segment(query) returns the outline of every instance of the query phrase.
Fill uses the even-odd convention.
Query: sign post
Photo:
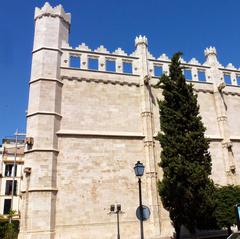
[[[237,224],[238,231],[240,231],[240,203],[239,203],[235,205],[235,212],[236,216]]]

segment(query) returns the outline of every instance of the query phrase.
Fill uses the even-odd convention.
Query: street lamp
[[[143,224],[143,209],[142,200],[141,183],[141,177],[143,176],[144,172],[144,165],[139,161],[138,160],[134,167],[135,174],[138,178],[139,192],[139,200],[140,216],[140,229],[141,239],[144,239]]]
[[[110,210],[109,214],[116,214],[117,216],[117,239],[120,239],[120,231],[119,218],[119,214],[120,214],[124,213],[121,211],[121,204],[115,204],[117,205],[112,204],[111,206],[110,204]]]

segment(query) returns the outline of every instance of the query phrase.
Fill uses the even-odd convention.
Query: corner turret
[[[64,9],[63,9],[62,5],[59,5],[55,7],[52,7],[47,1],[42,8],[35,7],[35,14],[34,18],[35,20],[44,16],[61,17],[69,26],[71,22],[71,14],[69,13],[65,13]]]
[[[47,1],[42,8],[35,7],[35,17],[34,15],[35,25],[34,44],[33,51],[37,50],[43,47],[48,47],[58,49],[62,47],[62,41],[68,42],[69,32],[70,31],[71,15],[70,13],[66,13],[61,5],[55,6],[57,7],[52,7]]]
[[[220,66],[220,62],[219,64],[217,57],[217,52],[215,47],[210,46],[210,47],[205,49],[204,52],[206,59],[206,60],[205,64],[211,66]]]
[[[148,46],[148,40],[146,36],[143,36],[139,35],[139,36],[135,38],[135,47],[137,47],[137,45],[144,44],[147,46]]]

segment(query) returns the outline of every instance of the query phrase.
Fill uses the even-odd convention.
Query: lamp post
[[[124,213],[121,211],[121,204],[116,204],[116,208],[114,204],[113,204],[111,205],[110,206],[110,210],[109,214],[116,214],[117,216],[117,239],[120,239],[120,231],[119,218],[119,214],[120,214]]]
[[[139,200],[140,216],[140,233],[141,237],[139,238],[144,239],[143,224],[143,210],[142,199],[141,182],[141,177],[143,176],[144,172],[144,165],[139,161],[138,160],[134,167],[135,174],[138,178],[139,192]]]

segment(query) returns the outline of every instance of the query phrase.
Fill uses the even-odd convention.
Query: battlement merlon
[[[204,52],[205,56],[208,57],[208,55],[217,55],[217,52],[215,47],[210,46],[210,47],[205,49]]]
[[[137,48],[137,45],[142,44],[146,44],[144,45],[148,46],[148,40],[146,36],[143,36],[139,35],[139,36],[135,38],[135,45]]]
[[[213,66],[222,67],[222,66],[219,62],[217,58],[217,52],[215,47],[210,46],[210,47],[205,49],[204,52],[206,58],[206,62],[204,64],[211,66]]]
[[[35,14],[34,18],[35,20],[44,16],[58,17],[60,18],[66,23],[70,26],[71,22],[71,14],[69,13],[65,13],[64,9],[61,4],[55,7],[52,7],[47,1],[42,8],[35,7]]]

